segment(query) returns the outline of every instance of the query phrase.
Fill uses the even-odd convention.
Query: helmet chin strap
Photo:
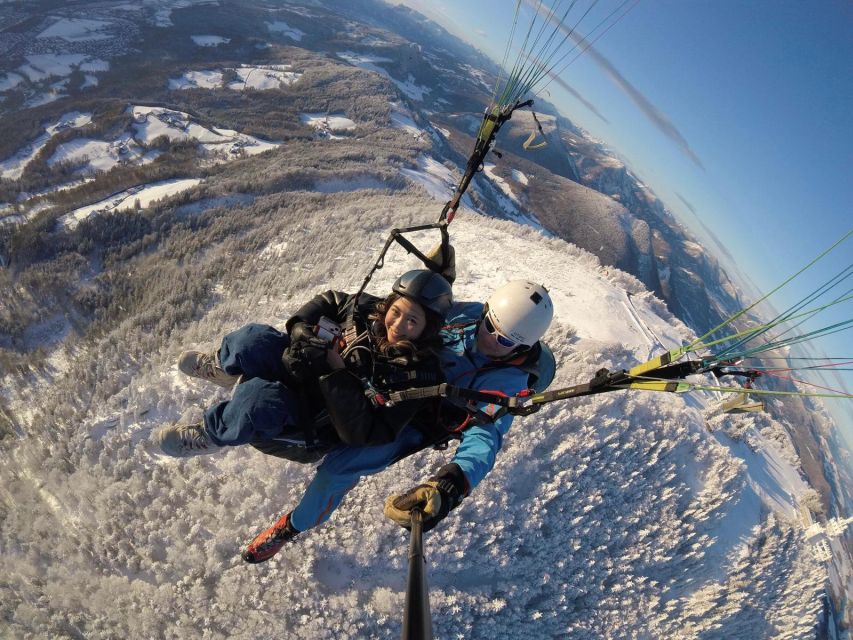
[[[519,345],[513,349],[510,353],[505,356],[501,357],[491,358],[498,361],[512,360],[529,351],[532,347],[528,345]]]

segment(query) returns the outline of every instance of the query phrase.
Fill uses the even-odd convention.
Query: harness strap
[[[445,383],[435,386],[403,390],[389,395],[389,400],[396,402],[433,397],[483,402],[499,406],[503,408],[488,418],[493,421],[506,414],[525,416],[537,412],[543,404],[571,398],[597,394],[616,390],[633,389],[657,391],[678,392],[684,390],[684,383],[679,378],[702,371],[705,367],[701,361],[689,361],[660,368],[651,372],[656,379],[647,380],[636,378],[626,371],[611,372],[603,368],[588,382],[560,389],[536,394],[530,389],[524,390],[514,396],[508,396],[499,392],[474,390]]]
[[[450,399],[459,399],[469,401],[485,402],[491,404],[495,404],[505,407],[517,407],[518,399],[526,397],[530,391],[523,391],[516,396],[508,396],[496,391],[480,391],[457,386],[446,383],[433,386],[413,388],[390,393],[388,397],[391,402],[400,402],[419,399],[439,397]]]

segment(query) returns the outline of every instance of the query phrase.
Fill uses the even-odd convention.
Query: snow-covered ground
[[[71,230],[83,220],[93,215],[113,211],[123,211],[134,210],[138,201],[140,208],[146,208],[154,202],[177,194],[198,185],[201,181],[200,179],[182,179],[178,180],[171,180],[135,187],[116,194],[94,204],[79,208],[67,214],[58,221]]]
[[[46,127],[44,134],[32,141],[14,155],[0,162],[0,177],[11,179],[19,179],[26,166],[42,149],[52,136],[60,131],[70,128],[80,128],[91,122],[92,113],[81,113],[76,111],[63,114],[57,122]]]
[[[228,88],[235,90],[253,89],[260,90],[278,89],[282,86],[289,86],[296,82],[303,74],[291,71],[289,65],[275,65],[266,67],[254,66],[241,66],[235,70],[240,80],[229,83]]]
[[[377,63],[386,62],[392,62],[392,59],[385,57],[349,51],[337,52],[336,56],[355,66],[378,73],[387,77],[388,73],[384,68],[376,66]]]
[[[409,133],[414,137],[418,139],[427,136],[427,131],[416,123],[410,110],[405,105],[400,102],[391,102],[391,112],[390,116],[392,127],[401,129]]]
[[[458,179],[451,170],[431,157],[422,155],[417,158],[418,169],[403,168],[400,171],[406,178],[423,187],[432,198],[445,202],[452,196]]]
[[[715,435],[720,443],[729,448],[733,455],[744,461],[749,479],[749,489],[759,497],[761,501],[781,517],[793,524],[802,524],[802,515],[796,499],[805,493],[809,487],[800,474],[783,455],[774,443],[763,436],[753,428],[740,441],[735,441],[724,433],[716,432]]]
[[[401,81],[391,78],[395,85],[409,98],[418,101],[423,101],[425,95],[431,92],[430,88],[426,86],[416,84],[415,80],[412,74],[408,74],[405,81]]]
[[[355,122],[341,114],[311,113],[300,113],[300,120],[301,122],[316,129],[319,136],[324,138],[333,139],[340,139],[344,137],[336,134],[353,132],[356,127]]]
[[[108,171],[122,162],[126,162],[141,165],[154,161],[160,154],[159,150],[147,151],[136,142],[128,132],[113,141],[107,141],[82,138],[78,138],[59,145],[54,153],[48,161],[49,166],[65,161],[81,165],[79,172],[84,173],[91,173],[97,171]]]
[[[289,26],[285,21],[277,20],[267,24],[268,29],[271,33],[283,35],[297,42],[301,41],[305,34],[303,31]]]
[[[25,77],[19,73],[11,72],[0,75],[0,93],[13,89],[26,80]]]
[[[99,20],[76,18],[60,18],[36,37],[40,39],[51,38],[61,38],[69,42],[76,42],[107,39],[113,37],[107,31],[114,25],[110,22]]]
[[[41,319],[21,333],[28,347],[49,351],[46,368],[27,377],[0,370],[0,426],[12,425],[0,453],[0,629],[39,629],[40,637],[315,638],[399,638],[408,536],[382,518],[384,496],[423,480],[451,455],[426,451],[358,484],[328,524],[306,534],[267,565],[247,568],[237,556],[243,543],[296,501],[315,470],[241,448],[186,462],[167,459],[149,442],[152,430],[228,396],[178,374],[173,361],[184,347],[214,348],[219,335],[251,319],[282,325],[300,303],[322,288],[355,290],[391,225],[437,207],[434,202],[412,205],[417,189],[400,195],[413,209],[390,200],[386,183],[368,174],[316,180],[311,196],[323,205],[304,212],[304,222],[253,247],[244,272],[215,281],[208,306],[196,317],[158,336],[155,346],[142,354],[133,342],[149,332],[150,319],[127,318],[91,346],[75,343],[73,319],[60,313]],[[714,394],[617,393],[553,404],[513,425],[493,472],[439,528],[425,537],[436,638],[806,639],[814,637],[828,567],[804,529],[802,497],[808,490],[789,447],[766,434],[785,432],[768,417],[709,415],[720,398]],[[693,337],[639,282],[534,226],[480,215],[464,206],[450,229],[459,262],[456,299],[482,299],[508,278],[530,278],[549,286],[557,314],[547,338],[560,365],[553,389],[588,380],[599,367],[622,368],[645,360]],[[107,170],[121,161],[147,162],[156,156],[142,148],[159,136],[197,140],[213,161],[270,150],[278,145],[198,122],[182,111],[133,106],[134,126],[111,141],[84,137],[60,145],[48,162],[85,162],[82,171]],[[79,67],[92,87],[106,61],[47,53],[0,77],[0,91],[33,81],[45,85],[29,104],[62,96],[68,75]],[[226,70],[238,73],[226,89],[276,90],[299,79],[289,66],[248,66],[189,72],[170,82],[170,88],[222,89]],[[66,215],[60,222],[70,228],[101,212],[147,207],[201,184],[194,178],[140,185]],[[449,199],[459,177],[426,149],[402,174],[441,204]],[[529,176],[514,169],[509,182],[488,165],[471,189],[485,192],[509,215],[525,220],[519,203]],[[60,127],[83,127],[92,116],[73,112],[0,165],[0,176],[17,177]],[[108,21],[57,18],[41,35],[79,43],[111,37]],[[177,207],[179,219],[221,206],[233,210],[282,195],[225,192]],[[390,59],[345,51],[340,58],[388,77],[410,100],[422,101],[428,88],[390,77],[380,65]],[[432,132],[402,102],[392,105],[391,124],[427,144]],[[370,283],[369,292],[383,293],[402,270],[419,265],[399,249]],[[193,279],[206,262],[221,264],[235,255],[211,245],[168,274]],[[333,135],[356,129],[345,114],[302,113],[301,121]],[[188,0],[145,0],[144,7],[163,27]],[[298,43],[306,34],[277,19],[268,29]],[[201,47],[225,43],[224,37],[193,36]],[[317,250],[332,234],[340,240],[333,251]],[[306,8],[269,8],[310,15]],[[69,425],[68,410],[84,417]]]
[[[168,86],[169,90],[178,90],[198,88],[211,89],[221,88],[224,76],[222,71],[207,70],[201,71],[188,71],[178,78],[169,79]]]
[[[430,124],[434,130],[438,131],[445,139],[449,139],[452,133],[447,129],[439,126],[432,122]]]
[[[172,140],[197,140],[204,152],[210,156],[212,162],[220,162],[244,155],[255,155],[276,148],[280,143],[263,140],[228,129],[203,127],[192,120],[188,113],[157,107],[130,106],[129,111],[135,120],[132,129],[111,140],[102,140],[87,138],[77,138],[59,145],[48,161],[50,167],[66,160],[78,164],[81,174],[97,171],[107,171],[120,163],[145,164],[155,160],[161,151],[144,149],[144,145],[150,145],[157,137],[166,136]],[[19,178],[26,167],[56,133],[71,128],[80,128],[91,122],[92,114],[71,112],[64,115],[55,123],[46,128],[45,133],[12,156],[0,162],[0,176],[11,179]]]
[[[452,197],[459,179],[451,170],[430,156],[422,155],[417,160],[419,169],[403,168],[399,171],[409,180],[423,187],[431,197],[441,202],[446,202]],[[520,223],[530,225],[539,230],[544,232],[543,228],[538,221],[527,213],[520,207],[516,198],[507,196],[504,188],[513,194],[508,184],[490,170],[494,168],[493,164],[487,164],[484,170],[490,178],[499,188],[494,190],[492,196],[496,202],[497,208],[492,212]],[[462,204],[471,207],[470,193],[466,193],[462,199]]]
[[[27,63],[17,69],[18,73],[25,76],[33,83],[53,77],[62,77],[70,75],[74,69],[78,68],[83,71],[104,71],[108,69],[108,63],[82,54],[42,54],[26,56]]]
[[[235,72],[239,79],[227,83],[226,88],[236,91],[243,91],[248,89],[260,91],[278,89],[294,84],[303,74],[291,70],[291,65],[242,65],[236,68],[227,68],[223,71],[214,70],[194,71],[187,71],[180,77],[170,79],[168,85],[170,90],[180,90],[198,88],[213,89],[222,88],[226,72]]]
[[[132,106],[129,109],[134,119],[134,137],[144,144],[149,144],[162,135],[172,140],[181,140],[194,139],[204,143],[220,143],[225,141],[225,137],[192,121],[187,113],[160,107]]]
[[[429,93],[431,89],[425,86],[416,84],[412,75],[408,74],[406,80],[400,80],[395,78],[385,69],[377,63],[390,62],[393,60],[385,57],[354,52],[352,51],[344,51],[336,53],[336,55],[350,64],[366,70],[375,72],[387,78],[396,85],[404,95],[413,100],[422,101],[425,94]]]
[[[314,263],[313,234],[341,233],[349,215],[329,213],[294,241],[276,237],[250,262],[241,282],[223,282],[205,315],[164,341],[145,361],[125,363],[121,372],[100,372],[113,390],[107,400],[92,406],[65,446],[75,481],[54,480],[29,463],[37,425],[24,389],[11,388],[4,397],[24,434],[14,461],[0,466],[4,488],[14,492],[15,508],[26,506],[29,521],[57,522],[49,548],[21,538],[32,526],[3,528],[3,575],[20,577],[33,568],[35,547],[52,611],[73,613],[81,624],[118,634],[242,637],[287,635],[294,638],[398,638],[405,586],[407,534],[382,519],[384,497],[421,480],[448,459],[448,454],[428,450],[358,484],[326,525],[307,533],[265,565],[247,568],[237,556],[242,542],[294,503],[313,474],[312,466],[285,462],[243,447],[186,462],[164,458],[148,440],[153,428],[223,397],[224,392],[178,375],[172,362],[182,347],[212,348],[221,332],[251,319],[281,325],[312,290],[358,286],[369,257],[383,238],[382,228],[348,237],[340,252]],[[439,638],[807,638],[813,631],[827,569],[811,552],[792,513],[803,486],[796,471],[767,439],[733,443],[705,428],[703,411],[716,400],[713,396],[618,392],[553,404],[513,425],[493,472],[425,542],[434,630]],[[598,367],[629,367],[662,350],[649,335],[669,346],[690,338],[690,332],[633,278],[600,264],[592,255],[524,226],[463,211],[450,228],[460,274],[454,287],[457,300],[482,300],[508,278],[528,278],[548,285],[555,304],[555,321],[545,340],[554,348],[559,368],[553,389],[587,380]],[[309,291],[278,286],[274,296],[244,288],[247,283],[286,283],[294,267],[319,276]],[[400,271],[417,265],[399,252],[372,278],[370,292],[386,291]],[[73,364],[70,352],[49,381],[53,386]],[[23,600],[9,619],[21,620],[30,611]],[[16,581],[15,594],[32,592],[35,583]],[[425,158],[423,171],[442,172]],[[326,268],[330,259],[337,266],[330,281]],[[128,518],[133,520],[134,536],[127,537]]]
[[[93,74],[109,70],[109,63],[96,57],[79,53],[40,53],[25,56],[26,62],[14,70],[0,75],[0,93],[18,88],[25,87],[27,91],[26,107],[34,107],[54,101],[67,95],[67,85],[72,72],[79,69],[85,73],[82,89],[97,85],[97,77]],[[87,37],[80,37],[85,40],[97,39],[96,33]]]
[[[495,172],[496,166],[494,163],[485,162],[483,166],[483,172],[489,177],[505,196],[509,198],[513,202],[517,204],[519,201],[508,182],[505,180]]]
[[[181,376],[172,364],[181,348],[212,348],[221,332],[253,319],[281,326],[304,299],[322,288],[357,288],[387,229],[353,220],[352,210],[320,207],[295,236],[270,237],[236,282],[220,282],[206,312],[140,359],[117,358],[122,370],[108,369],[113,357],[98,357],[98,389],[112,389],[71,429],[46,424],[30,398],[63,391],[63,380],[87,354],[56,351],[50,380],[15,389],[2,380],[5,405],[26,437],[0,468],[0,497],[16,506],[26,504],[28,523],[55,523],[51,546],[36,545],[27,537],[38,525],[3,527],[2,574],[21,577],[40,567],[50,588],[50,607],[115,635],[242,638],[287,635],[295,638],[398,637],[405,584],[407,534],[385,522],[381,509],[385,496],[421,480],[448,459],[448,454],[426,451],[358,484],[327,525],[307,533],[266,565],[247,568],[237,556],[242,542],[297,500],[314,470],[241,448],[182,462],[160,456],[148,439],[153,428],[223,397],[222,392]],[[435,637],[494,638],[806,638],[813,632],[827,567],[813,555],[794,514],[804,486],[791,462],[764,436],[732,441],[721,430],[728,416],[718,416],[713,433],[705,427],[705,413],[718,399],[713,396],[620,392],[553,404],[513,425],[493,472],[425,542]],[[599,367],[629,367],[691,337],[690,332],[632,277],[601,265],[594,256],[524,225],[488,218],[463,208],[450,229],[458,260],[457,300],[483,300],[504,279],[526,278],[547,284],[555,303],[555,321],[547,337],[560,367],[553,389],[587,381]],[[28,448],[45,428],[61,441],[74,481],[43,474]],[[455,181],[447,168],[424,154],[407,176],[427,187],[436,199],[445,201]],[[385,292],[399,273],[418,264],[399,249],[369,283],[371,292]],[[158,185],[113,199],[114,208],[140,206],[193,183]],[[337,252],[322,255],[335,269],[316,271],[317,249],[331,228],[344,239]],[[287,288],[294,272],[319,274],[308,288]],[[128,339],[123,324],[100,347],[105,354]],[[8,619],[30,615],[23,599]],[[16,593],[30,594],[33,583],[15,582]],[[132,545],[126,535],[128,518],[135,522]],[[394,220],[405,219],[406,209],[394,206]],[[222,259],[212,247],[206,259]]]
[[[227,157],[239,153],[255,155],[277,147],[280,143],[266,141],[231,130],[218,128],[207,128],[193,121],[187,113],[160,107],[135,106],[129,107],[134,119],[134,138],[142,144],[149,144],[162,135],[172,140],[197,140],[205,151]]]
[[[221,44],[226,44],[230,42],[230,38],[214,35],[192,35],[191,38],[194,43],[200,46],[207,47],[215,47]]]

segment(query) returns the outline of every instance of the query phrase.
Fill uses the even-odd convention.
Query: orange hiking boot
[[[276,554],[286,543],[292,541],[300,532],[290,523],[290,513],[283,516],[273,525],[258,535],[247,547],[242,554],[243,560],[249,563],[258,563],[266,561]]]

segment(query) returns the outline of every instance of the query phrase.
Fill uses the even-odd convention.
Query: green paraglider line
[[[793,331],[811,317],[833,306],[853,299],[850,289],[833,301],[811,310],[799,313],[804,307],[816,300],[851,276],[853,272],[853,265],[849,265],[842,271],[785,311],[780,314],[765,326],[771,328],[793,320],[800,320],[797,324],[789,326],[785,331],[774,338],[774,342],[778,341],[784,334]],[[742,340],[729,347],[726,352],[738,352],[736,350],[748,341]]]
[[[853,228],[840,239],[779,285],[769,292],[748,306],[733,315],[695,340],[691,345],[698,345],[706,338],[732,323],[739,318],[743,316],[751,310],[787,285],[847,240],[853,233]]]

